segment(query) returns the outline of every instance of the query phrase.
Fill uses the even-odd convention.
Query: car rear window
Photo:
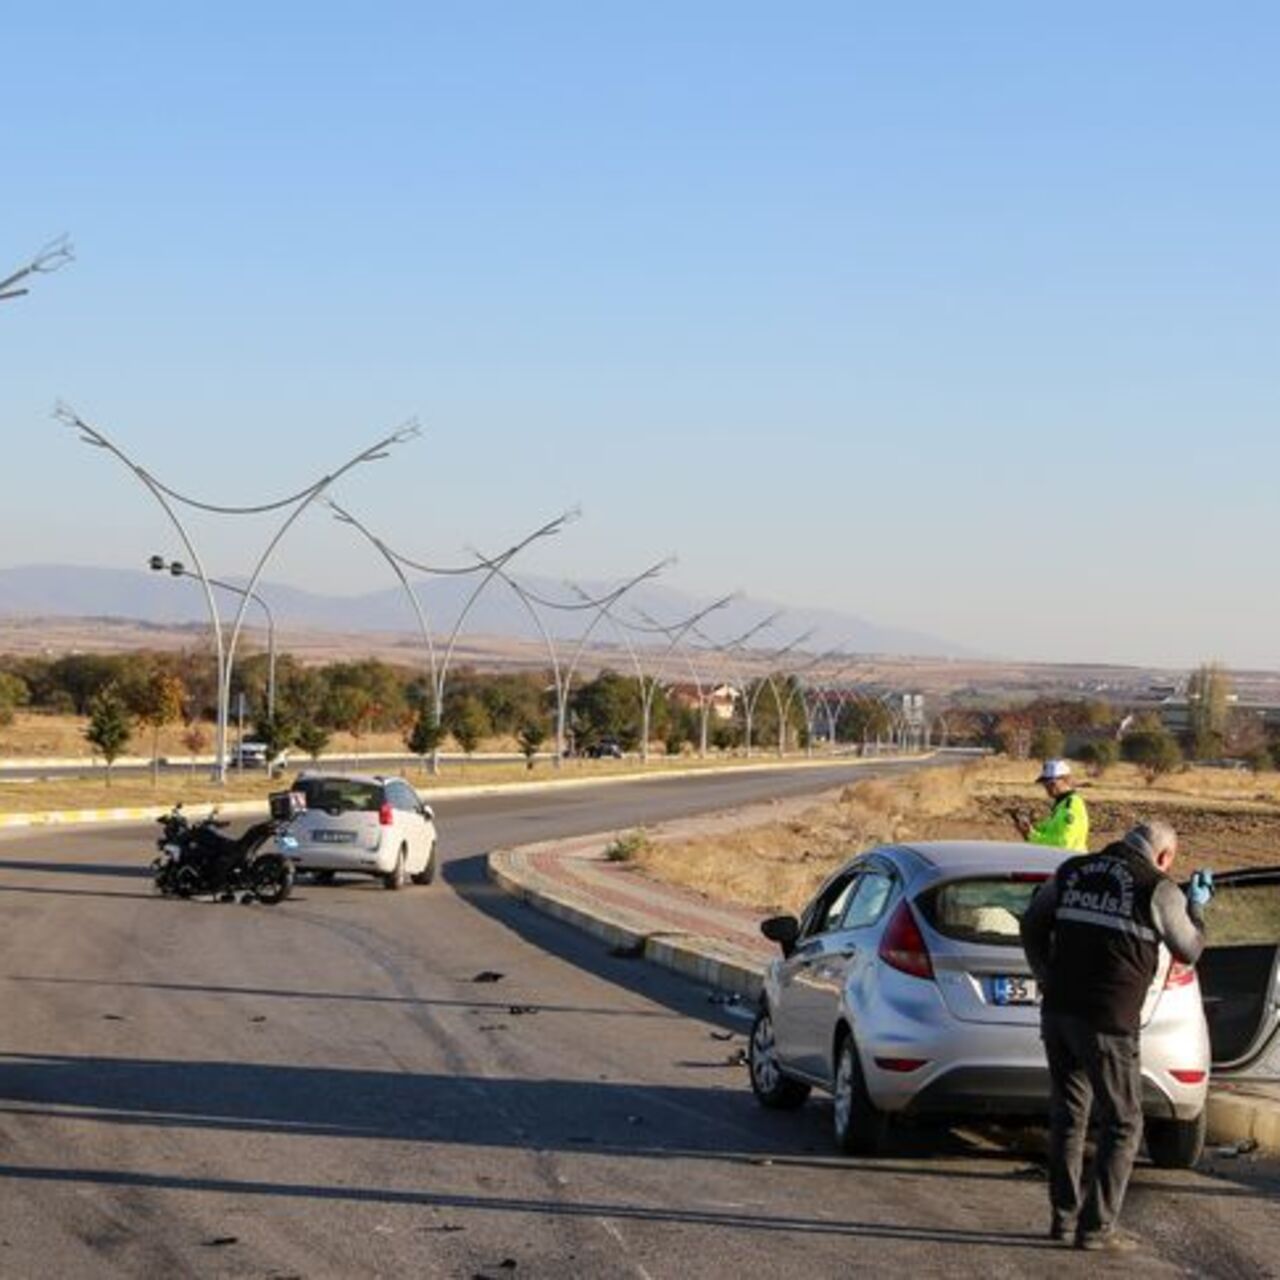
[[[382,804],[382,788],[378,784],[345,779],[320,778],[300,778],[292,788],[305,794],[307,809],[331,813],[350,812],[377,812]]]
[[[947,882],[927,891],[916,900],[928,924],[938,933],[949,938],[988,945],[1021,946],[1020,920],[1035,893],[1047,877],[1037,873],[969,878]]]

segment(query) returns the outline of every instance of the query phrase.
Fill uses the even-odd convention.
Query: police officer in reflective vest
[[[1032,823],[1026,817],[1016,813],[1012,815],[1023,837],[1031,843],[1082,852],[1088,849],[1089,820],[1085,802],[1073,788],[1069,762],[1061,759],[1051,759],[1044,762],[1037,781],[1043,785],[1053,805],[1049,815],[1039,823]]]
[[[1028,960],[1043,989],[1042,1030],[1051,1081],[1049,1172],[1053,1238],[1087,1249],[1128,1250],[1136,1243],[1115,1227],[1143,1129],[1139,1033],[1142,1007],[1158,968],[1160,943],[1181,963],[1195,964],[1204,946],[1202,911],[1212,895],[1212,873],[1196,871],[1184,896],[1168,875],[1177,851],[1176,833],[1165,823],[1142,823],[1099,853],[1069,858],[1035,895],[1022,920],[1021,933]],[[1100,1133],[1091,1184],[1082,1198],[1083,1155],[1091,1108],[1096,1101],[1100,1119]]]

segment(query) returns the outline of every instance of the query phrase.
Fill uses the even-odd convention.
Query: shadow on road
[[[115,864],[95,862],[71,862],[51,858],[47,860],[30,860],[0,859],[0,870],[27,871],[41,873],[140,878],[150,878],[151,870],[149,864]]]
[[[710,1208],[676,1208],[601,1201],[577,1202],[408,1190],[189,1177],[122,1171],[0,1165],[0,1178],[51,1183],[65,1182],[131,1189],[153,1189],[216,1193],[234,1196],[269,1196],[467,1211],[545,1215],[560,1218],[591,1218],[725,1228],[738,1231],[799,1233],[826,1236],[924,1242],[958,1246],[993,1246],[1062,1251],[1042,1235],[903,1225],[798,1215],[774,1215],[758,1211],[740,1212]]]

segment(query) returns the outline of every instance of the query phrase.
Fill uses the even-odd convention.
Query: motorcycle
[[[216,811],[194,822],[185,815],[181,802],[157,821],[162,829],[156,843],[160,854],[152,863],[154,883],[161,895],[188,898],[207,894],[228,902],[236,900],[274,905],[289,897],[294,881],[294,866],[286,854],[298,845],[286,828],[304,805],[300,793],[282,792],[270,795],[270,817],[252,825],[239,838],[221,834],[229,824],[217,817]],[[266,847],[274,837],[274,848]]]

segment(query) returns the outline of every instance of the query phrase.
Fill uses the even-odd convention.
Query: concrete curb
[[[429,789],[416,788],[426,804],[441,799],[480,797],[498,794],[527,794],[571,788],[616,785],[624,783],[649,782],[752,770],[787,771],[848,765],[861,766],[932,759],[936,752],[915,756],[856,757],[845,759],[764,760],[730,766],[674,769],[657,772],[620,773],[594,777],[556,778],[531,781],[461,784]],[[146,821],[169,812],[171,805],[160,805],[0,814],[0,829],[52,825],[78,825],[130,821]],[[198,804],[187,807],[191,814],[202,815],[216,808],[224,815],[241,816],[262,812],[265,808],[265,799]]]
[[[659,930],[637,913],[616,914],[561,886],[525,865],[519,848],[491,852],[486,859],[489,878],[506,892],[538,910],[566,922],[618,949],[754,1003],[761,993],[764,965],[731,955],[713,941],[696,935]],[[1280,1101],[1236,1091],[1229,1086],[1211,1091],[1208,1102],[1207,1142],[1211,1145],[1246,1147],[1270,1154],[1280,1153]],[[602,849],[614,835],[610,833],[600,835]]]

